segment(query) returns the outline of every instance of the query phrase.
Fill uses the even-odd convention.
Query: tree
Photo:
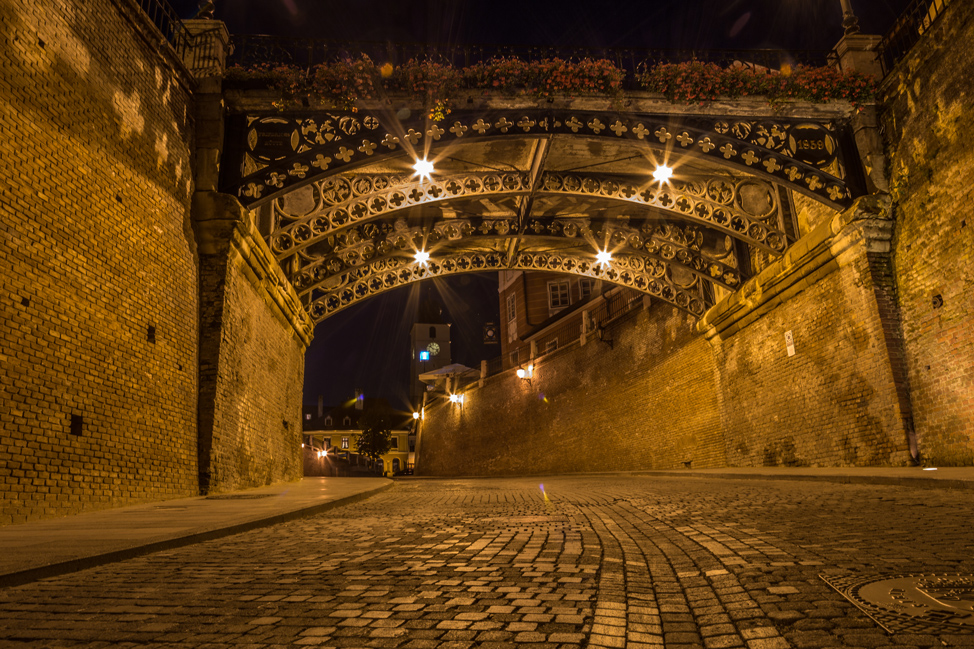
[[[391,449],[391,432],[393,424],[393,413],[387,404],[380,403],[374,405],[365,411],[358,421],[358,426],[363,430],[356,443],[356,449],[358,453],[376,461]]]

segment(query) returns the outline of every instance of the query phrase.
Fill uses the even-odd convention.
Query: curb
[[[190,534],[148,544],[70,560],[0,575],[0,589],[18,586],[44,579],[130,559],[165,550],[178,548],[262,528],[321,513],[337,507],[355,503],[391,488],[394,482],[350,496],[260,519],[232,525],[228,527]]]

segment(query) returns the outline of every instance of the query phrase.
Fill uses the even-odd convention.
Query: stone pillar
[[[872,193],[889,191],[889,185],[886,170],[885,154],[878,122],[878,117],[875,103],[864,107],[853,116],[852,123],[854,137],[865,173],[866,189]],[[838,56],[838,67],[845,72],[856,72],[871,76],[878,82],[882,80],[883,73],[876,49],[881,39],[879,36],[855,33],[845,35],[836,46],[835,50]]]
[[[248,211],[232,196],[215,192],[197,191],[191,208],[199,255],[200,305],[198,448],[200,493],[206,494],[301,478],[301,428],[304,353],[313,335],[313,322],[303,309],[298,296],[251,221]]]
[[[222,93],[222,79],[225,71],[229,45],[229,34],[225,24],[221,21],[199,19],[183,21],[187,34],[188,42],[180,44],[180,53],[186,66],[197,80],[197,88],[194,94],[195,104],[196,145],[194,169],[197,191],[216,191],[218,187],[220,158],[224,139],[224,109]]]

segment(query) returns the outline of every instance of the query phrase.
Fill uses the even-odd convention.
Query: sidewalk
[[[63,518],[0,527],[0,587],[8,587],[163,550],[221,537],[318,513],[334,507],[354,502],[392,486],[392,481],[384,478],[352,478],[306,477],[300,481],[212,496],[172,500],[76,515]]]
[[[728,468],[639,471],[633,474],[641,475],[679,476],[705,478],[825,481],[852,484],[870,484],[942,489],[974,489],[974,467],[840,467],[836,468],[800,467],[726,467]]]

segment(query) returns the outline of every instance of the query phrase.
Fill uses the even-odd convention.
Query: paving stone
[[[947,634],[887,634],[818,578],[823,570],[889,571],[891,565],[910,572],[974,572],[974,560],[955,551],[966,541],[974,506],[963,493],[820,483],[602,477],[555,478],[545,484],[559,486],[560,504],[531,500],[538,485],[525,480],[400,481],[392,490],[326,514],[0,591],[0,644],[34,649],[68,646],[157,646],[184,649],[291,646],[445,649],[449,647],[650,647],[681,647],[783,649],[974,646],[969,635]],[[747,565],[722,563],[703,543],[713,542],[749,558]],[[912,541],[902,547],[887,542],[894,519]],[[508,524],[529,516],[545,522]],[[832,520],[836,525],[825,538],[821,532]],[[841,548],[855,546],[855,561]],[[802,510],[779,507],[801,501]],[[554,511],[565,522],[551,523]]]

